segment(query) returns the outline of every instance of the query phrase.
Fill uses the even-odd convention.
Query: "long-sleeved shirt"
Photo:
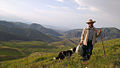
[[[92,40],[93,38],[93,32],[94,32],[93,28],[89,28],[89,33],[88,40]]]
[[[96,40],[96,36],[97,37],[101,34],[97,33],[97,31],[95,27],[92,27],[93,31],[94,32],[90,31],[89,30],[89,27],[88,27],[84,29],[83,30],[81,36],[81,41],[79,42],[83,42],[84,45],[88,45],[87,44],[88,39],[92,39],[92,44],[94,45]],[[89,33],[89,31],[90,32],[90,36]],[[92,35],[92,33],[93,33],[93,34]]]

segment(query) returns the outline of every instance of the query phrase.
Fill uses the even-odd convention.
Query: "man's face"
[[[93,23],[88,23],[89,27],[93,27]]]

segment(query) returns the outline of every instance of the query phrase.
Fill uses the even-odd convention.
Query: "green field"
[[[0,47],[0,61],[8,60],[15,59],[22,57],[26,56],[25,55],[24,52],[23,52],[19,49],[15,48],[5,47],[1,46],[3,47]]]
[[[38,52],[52,53],[56,53],[62,50],[68,49],[74,46],[76,46],[68,40],[63,40],[63,41],[48,43],[47,43],[39,41],[16,41],[2,42],[1,40],[0,45],[0,61],[12,59],[26,57],[24,56],[29,56],[31,53]]]
[[[17,49],[7,48],[0,48],[0,55],[6,55],[13,56],[17,56],[22,55],[22,52],[18,51]]]
[[[69,46],[70,44],[63,41],[51,43],[49,44],[41,42],[36,41],[30,42],[16,42],[12,43],[10,42],[6,42],[0,43],[5,45],[7,46],[17,48],[26,53],[27,49],[29,52],[28,56],[27,56],[23,58],[12,60],[7,61],[3,61],[0,63],[0,67],[3,68],[87,68],[85,67],[90,68],[120,68],[120,39],[112,39],[114,40],[109,40],[104,42],[106,54],[106,57],[103,56],[103,51],[102,47],[101,42],[98,42],[94,47],[93,51],[93,55],[92,55],[90,60],[86,61],[81,61],[81,57],[79,55],[75,54],[70,58],[66,58],[63,60],[52,60],[53,57],[57,56],[59,51],[64,50],[66,50],[70,48],[75,46],[74,44],[70,46]],[[44,47],[41,47],[43,46],[39,44],[41,43],[44,44]],[[32,46],[29,47],[29,45],[33,45],[34,43],[35,47]],[[25,50],[24,47],[26,46],[27,47],[25,52]],[[20,44],[21,45],[24,45],[22,46],[21,47],[20,49]],[[29,49],[33,50],[34,51],[30,51]],[[35,48],[37,49],[35,51],[34,47]],[[55,45],[57,44],[59,43],[59,45]],[[12,45],[15,44],[16,46]],[[7,44],[10,43],[9,45]],[[32,47],[33,49],[31,49]],[[40,49],[42,50],[39,50]]]

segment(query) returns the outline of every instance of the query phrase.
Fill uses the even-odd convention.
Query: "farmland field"
[[[31,48],[31,46],[26,49],[27,51],[28,49],[29,53],[31,53],[26,56],[22,58],[13,60],[4,61],[3,60],[0,64],[1,67],[4,68],[86,68],[84,67],[93,68],[120,68],[120,39],[112,39],[114,40],[109,40],[104,42],[105,49],[106,55],[106,57],[104,57],[104,55],[102,47],[101,42],[96,43],[96,45],[95,45],[93,50],[93,54],[90,59],[91,60],[85,61],[81,61],[81,56],[80,56],[77,54],[72,54],[74,55],[70,58],[66,58],[63,60],[52,60],[54,59],[52,58],[57,56],[59,51],[66,50],[67,50],[72,47],[76,46],[78,45],[72,45],[74,46],[70,45],[72,46],[63,45],[59,42],[51,43],[53,45],[48,45],[44,43],[44,47],[40,47],[40,45],[36,45],[39,43],[37,42],[32,43],[26,42],[20,42],[14,46],[14,47],[18,48],[18,44],[20,45],[24,45],[23,44],[27,46],[27,44],[31,45],[36,44],[35,46],[37,46],[36,49],[38,50],[34,50],[33,46],[32,47],[33,49],[30,49],[35,51],[29,51],[29,48]],[[24,52],[26,50],[21,47],[22,48],[19,48],[20,50]],[[56,43],[58,43],[61,45],[58,46],[58,45],[55,46]],[[12,46],[8,45],[9,47],[13,47]],[[39,50],[40,49],[42,50]]]

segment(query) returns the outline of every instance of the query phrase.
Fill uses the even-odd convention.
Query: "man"
[[[92,21],[94,20],[90,19],[86,22],[88,25],[88,27],[84,29],[83,30],[81,35],[81,39],[80,44],[81,46],[82,44],[84,53],[82,57],[84,58],[82,59],[90,59],[90,57],[92,54],[93,45],[94,45],[96,41],[96,37],[98,37],[101,33],[101,29],[97,32],[96,28],[92,25],[97,21]]]

